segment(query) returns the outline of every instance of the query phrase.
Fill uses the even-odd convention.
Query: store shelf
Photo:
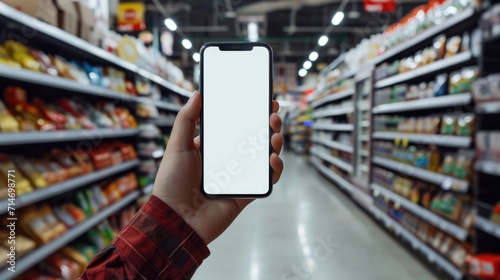
[[[317,160],[313,159],[311,162],[317,169],[317,170],[336,183],[342,188],[345,190],[350,193],[354,190],[354,186],[339,175],[329,169],[323,165]]]
[[[475,220],[475,226],[483,231],[488,233],[493,236],[500,238],[500,224],[495,223],[483,217],[479,216],[476,215]]]
[[[30,35],[34,32],[42,34],[85,53],[90,56],[94,57],[112,64],[123,69],[136,73],[148,79],[173,92],[186,97],[190,97],[191,93],[175,85],[156,75],[141,69],[136,65],[126,61],[114,55],[81,39],[62,30],[19,11],[5,4],[0,2],[0,18],[7,19],[11,21],[17,22],[25,26],[30,30]]]
[[[369,211],[371,208],[373,204],[373,197],[363,189],[355,186],[351,194],[352,198],[358,202],[362,207]]]
[[[139,160],[131,160],[119,165],[98,171],[94,171],[86,175],[84,175],[65,181],[61,183],[45,187],[46,188],[36,189],[32,192],[17,196],[15,200],[15,208],[16,210],[43,200],[65,193],[69,192],[97,181],[102,180],[114,175],[133,168],[139,165]],[[0,215],[6,213],[8,203],[7,199],[0,200]]]
[[[149,158],[158,159],[163,157],[164,155],[164,150],[162,149],[158,149],[160,150],[156,150],[150,153],[139,153],[139,156],[145,158]]]
[[[496,176],[500,176],[500,163],[492,161],[488,161],[480,160],[482,161],[477,161],[475,164],[475,170],[479,172],[485,173]]]
[[[385,140],[406,139],[413,143],[418,144],[425,144],[441,146],[447,147],[462,148],[467,148],[471,146],[472,141],[472,137],[458,136],[439,135],[429,134],[414,134],[391,132],[376,132],[372,134],[372,139]]]
[[[426,256],[428,261],[435,264],[441,268],[445,271],[451,276],[455,279],[462,279],[464,276],[462,272],[444,257],[426,244],[389,216],[381,210],[376,207],[377,206],[372,206],[371,211],[376,218],[382,220],[387,228],[393,228],[396,235],[401,236],[410,243],[415,250],[419,251]]]
[[[369,172],[369,168],[368,165],[360,164],[359,166],[359,170],[363,172],[367,173]]]
[[[315,138],[311,138],[312,142],[318,143],[328,147],[334,149],[346,152],[351,153],[353,152],[353,148],[351,146],[343,144],[339,142],[325,139]]]
[[[85,85],[69,79],[59,77],[28,70],[15,68],[4,66],[0,66],[0,77],[6,78],[29,83],[75,92],[82,93],[87,95],[101,97],[128,102],[136,102],[137,98],[126,93],[121,93],[105,88],[92,85]],[[6,4],[0,3],[0,15],[2,10],[1,6]]]
[[[175,120],[171,118],[167,118],[160,117],[156,118],[151,118],[146,121],[160,127],[170,127],[174,125]]]
[[[371,184],[371,188],[376,192],[380,193],[385,197],[390,199],[396,203],[402,206],[413,213],[429,223],[437,227],[451,235],[459,240],[464,241],[467,239],[468,234],[467,230],[449,221],[435,213],[416,204],[384,187],[380,186],[376,184]]]
[[[472,55],[470,51],[465,51],[454,56],[447,58],[442,59],[430,64],[421,67],[414,70],[383,79],[375,83],[375,88],[383,88],[417,78],[421,76],[427,75],[441,71],[445,71],[450,68],[472,60]]]
[[[319,118],[333,116],[343,115],[355,112],[353,107],[344,107],[342,108],[324,109],[313,113],[312,116],[314,118]]]
[[[109,217],[129,204],[138,198],[140,193],[139,191],[134,191],[115,203],[101,210],[96,214],[88,218],[87,219],[66,232],[49,243],[42,246],[22,257],[16,260],[16,272],[14,273],[5,268],[0,271],[0,279],[13,279],[57,251],[61,248],[87,232]]]
[[[367,157],[369,156],[369,151],[367,150],[359,150],[359,154],[362,156]]]
[[[351,96],[355,93],[354,89],[348,89],[337,93],[331,94],[328,95],[319,100],[312,103],[311,102],[311,107],[313,107],[314,108],[327,103]]]
[[[368,128],[370,125],[370,121],[366,120],[367,121],[361,121],[361,127],[366,128]]]
[[[465,10],[458,14],[448,18],[445,22],[435,25],[420,33],[414,37],[406,40],[398,45],[390,49],[381,55],[372,60],[372,63],[378,64],[387,60],[397,55],[402,52],[412,48],[414,46],[424,41],[432,38],[462,22],[470,18],[474,15],[474,8],[470,8]]]
[[[361,141],[366,142],[370,141],[370,140],[369,136],[365,135],[363,135],[359,136],[359,137]]]
[[[388,113],[403,112],[423,110],[439,108],[453,108],[459,106],[470,104],[472,100],[472,97],[470,93],[465,93],[461,94],[436,97],[423,99],[411,101],[401,102],[389,104],[380,105],[373,108],[372,111],[375,114],[383,114]]]
[[[477,114],[500,114],[500,101],[490,101],[492,102],[487,102],[476,104],[475,109]]]
[[[373,157],[373,163],[390,169],[405,175],[411,176],[424,181],[440,186],[444,190],[453,190],[459,192],[466,193],[469,188],[469,182],[451,177],[441,174],[419,168],[406,164],[397,162],[392,160],[379,157]]]
[[[65,142],[65,141],[86,140],[97,139],[114,138],[129,137],[138,135],[139,131],[138,129],[97,129],[95,130],[85,130],[65,131],[43,132],[30,132],[8,133],[0,133],[0,146],[29,144],[40,143]]]
[[[181,110],[183,106],[171,103],[158,100],[149,99],[149,98],[140,97],[139,99],[138,97],[138,102],[151,104],[157,107],[157,108],[171,111],[176,112],[180,111],[180,108]]]
[[[351,173],[353,169],[352,165],[332,156],[322,152],[313,147],[310,149],[310,153],[326,161],[347,172]]]
[[[321,130],[340,131],[352,131],[353,129],[353,125],[351,124],[331,124],[325,123],[327,124],[318,123],[320,124],[313,124],[312,127],[315,130]]]

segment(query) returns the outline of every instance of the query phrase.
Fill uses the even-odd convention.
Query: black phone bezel
[[[204,80],[204,53],[207,48],[213,47],[217,47],[221,50],[226,51],[248,51],[257,46],[266,48],[269,52],[269,118],[272,113],[273,80],[273,53],[272,48],[268,44],[261,42],[211,42],[203,45],[200,50],[200,92],[202,100],[202,108],[200,114],[200,149],[202,161],[202,167],[200,187],[201,192],[205,197],[214,199],[215,198],[263,198],[268,197],[272,192],[273,188],[272,179],[273,171],[269,161],[269,181],[268,192],[263,194],[221,194],[215,195],[206,193],[204,189],[204,152],[203,154],[204,146],[204,121],[203,117],[204,109],[204,96],[203,92]],[[268,148],[270,157],[273,152],[271,141],[271,139],[273,132],[269,122],[269,143]]]

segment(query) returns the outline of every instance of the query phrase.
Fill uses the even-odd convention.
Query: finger
[[[284,166],[283,162],[276,153],[273,153],[270,158],[270,163],[273,170],[272,179],[272,183],[275,184],[279,181],[279,179],[281,176]]]
[[[270,125],[273,130],[275,133],[279,133],[281,129],[282,123],[281,119],[277,113],[272,113],[270,117]]]
[[[274,100],[272,102],[272,111],[273,113],[277,113],[279,109],[280,106],[278,101]]]
[[[193,140],[196,126],[196,122],[197,122],[200,116],[201,106],[201,97],[199,93],[195,92],[184,106],[179,112],[175,120],[170,139],[166,149],[170,148],[177,152],[181,152],[195,148]]]
[[[196,136],[194,139],[194,143],[197,148],[199,149],[201,145],[200,142],[200,136]]]
[[[284,140],[282,135],[280,133],[276,133],[272,135],[271,140],[271,144],[274,152],[278,155],[280,154],[283,144]]]

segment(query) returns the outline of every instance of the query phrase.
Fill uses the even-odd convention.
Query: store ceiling
[[[275,62],[296,62],[300,67],[308,55],[317,45],[317,40],[331,24],[331,19],[334,13],[338,10],[341,0],[276,0],[272,1],[246,0],[145,0],[148,12],[153,18],[153,24],[159,27],[161,31],[166,29],[163,23],[165,18],[154,2],[160,3],[162,7],[176,22],[184,36],[190,39],[193,44],[193,50],[197,50],[207,41],[223,41],[246,40],[247,36],[247,22],[251,20],[257,21],[259,26],[259,41],[264,41],[270,43],[274,50]],[[346,17],[340,25],[334,27],[328,36],[329,40],[328,44],[319,51],[320,56],[316,65],[322,62],[329,63],[339,55],[342,51],[347,50],[359,43],[362,39],[381,31],[384,27],[396,21],[415,7],[426,2],[421,0],[399,0],[397,13],[373,14],[363,12],[363,1],[349,1],[344,10]],[[177,33],[174,48],[174,58],[182,58],[187,69],[192,62],[190,53],[186,53],[180,42],[181,37]]]

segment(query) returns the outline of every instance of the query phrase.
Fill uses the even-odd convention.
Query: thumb
[[[200,117],[201,105],[201,95],[196,91],[185,105],[179,112],[175,120],[170,139],[169,140],[167,149],[171,149],[175,152],[180,152],[190,150],[196,148],[193,140],[196,128],[196,124]]]

